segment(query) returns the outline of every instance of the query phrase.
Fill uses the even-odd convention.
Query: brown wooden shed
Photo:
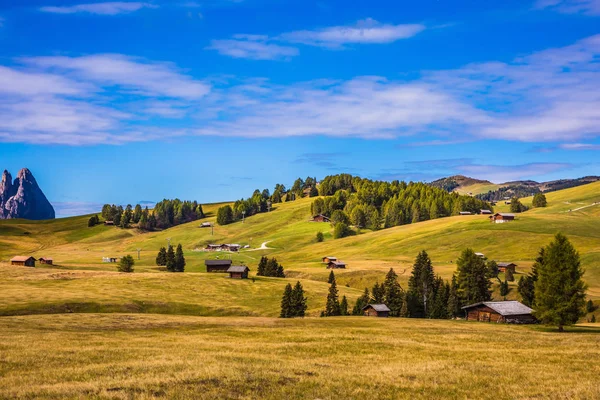
[[[232,260],[228,260],[224,259],[225,260],[205,260],[205,263],[207,272],[227,273],[229,268],[232,264]]]
[[[232,279],[248,279],[248,273],[250,269],[246,266],[230,266],[227,271],[230,275],[231,280]]]
[[[494,223],[504,223],[512,221],[516,220],[515,219],[515,215],[510,213],[496,213],[496,214],[489,216],[491,222]]]
[[[318,214],[318,215],[313,216],[311,220],[313,222],[330,222],[330,218],[322,214]]]
[[[380,317],[388,317],[391,310],[384,304],[369,304],[362,309],[365,316]]]
[[[339,260],[336,258],[338,257],[326,256],[322,258],[322,262],[326,264],[329,264],[329,262],[335,261]]]
[[[482,302],[462,307],[465,312],[466,321],[494,322],[499,323],[518,323],[522,324],[529,323],[535,323],[536,319],[532,314],[532,309],[517,301],[491,301],[487,302]]]
[[[10,260],[12,265],[24,266],[31,267],[35,267],[35,264],[36,260],[34,257],[30,256],[15,256]]]
[[[41,257],[38,261],[42,264],[53,265],[53,260],[54,259],[50,258]]]
[[[499,272],[506,272],[506,270],[511,270],[511,272],[515,273],[516,271],[516,267],[517,265],[511,262],[498,262],[497,264]]]
[[[328,264],[327,269],[344,269],[346,268],[346,264],[340,260],[335,260],[337,261],[330,261]]]

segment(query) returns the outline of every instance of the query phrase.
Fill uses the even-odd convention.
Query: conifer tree
[[[301,284],[298,280],[293,289],[291,297],[291,308],[293,317],[304,317],[307,309],[307,300],[304,295],[304,291]]]
[[[532,206],[537,208],[540,207],[546,207],[547,205],[547,201],[546,197],[543,193],[539,192],[541,193],[536,193],[533,198],[532,205]]]
[[[509,286],[507,281],[505,279],[505,281],[500,283],[500,295],[502,296],[506,296],[509,292]]]
[[[292,318],[292,294],[293,290],[291,285],[289,282],[285,287],[281,303],[281,307],[280,318]]]
[[[169,246],[168,250],[167,251],[166,264],[165,264],[168,271],[173,272],[174,272],[176,267],[175,260],[175,253],[173,249],[173,246]]]
[[[590,313],[594,311],[595,309],[593,301],[591,299],[587,301],[586,306],[586,312]]]
[[[455,318],[460,315],[460,303],[458,293],[458,287],[457,280],[455,275],[453,275],[450,287],[447,306],[447,314],[449,318]]]
[[[384,302],[390,310],[390,316],[399,317],[402,306],[402,303],[404,298],[403,291],[400,285],[397,280],[397,275],[393,269],[390,269],[386,276],[385,280],[383,284],[384,292]]]
[[[185,267],[186,263],[181,244],[178,244],[176,251],[175,258],[175,272],[184,272]]]
[[[545,249],[541,248],[534,264],[530,273],[525,276],[521,276],[518,283],[518,292],[521,296],[523,304],[532,307],[535,302],[535,283],[538,279],[537,270],[540,264],[543,263]]]
[[[424,317],[428,314],[427,307],[427,300],[431,301],[435,278],[432,263],[426,251],[421,251],[416,258],[408,284],[408,306],[411,317]]]
[[[406,318],[410,317],[409,307],[408,305],[407,296],[404,296],[403,299],[402,305],[399,316],[402,317]]]
[[[156,265],[159,266],[165,266],[167,262],[167,253],[166,248],[162,247],[161,247],[156,258]]]
[[[363,313],[363,308],[369,304],[371,298],[370,296],[369,289],[365,288],[363,295],[361,296],[357,299],[352,311],[352,315],[362,315]]]
[[[135,262],[132,256],[131,255],[127,255],[123,257],[122,257],[116,269],[120,272],[128,273],[132,273],[134,270],[134,266]]]
[[[325,311],[324,316],[339,316],[341,311],[338,297],[338,293],[336,281],[334,280],[331,284],[329,290],[327,298]]]
[[[340,315],[345,316],[349,315],[348,304],[348,302],[346,296],[344,295],[340,303]]]
[[[328,284],[331,284],[335,279],[334,271],[332,270],[331,269],[328,279]]]
[[[140,204],[136,204],[133,215],[133,222],[135,223],[139,223],[141,219],[142,215],[143,212]]]
[[[269,259],[265,256],[262,256],[259,262],[257,270],[257,276],[265,276],[266,268],[268,260]]]
[[[507,268],[505,271],[505,280],[509,282],[514,282],[514,277],[513,273],[511,269]]]
[[[459,296],[462,304],[472,304],[484,301],[489,301],[491,298],[491,293],[490,291],[491,283],[488,278],[488,271],[484,262],[480,257],[476,255],[472,249],[465,249],[457,261],[458,271],[457,279]]]
[[[275,277],[284,278],[285,276],[284,270],[282,265],[278,263],[277,262],[276,274],[275,272]]]
[[[581,266],[579,255],[566,236],[559,233],[545,249],[542,263],[537,268],[538,279],[535,283],[535,307],[534,315],[545,324],[557,326],[561,333],[565,327],[576,323],[579,318],[585,314],[585,294],[587,286],[582,279],[584,272]]]
[[[376,283],[373,287],[371,293],[371,299],[370,303],[376,304],[380,304],[383,303],[385,294],[383,285],[379,285],[379,283]]]

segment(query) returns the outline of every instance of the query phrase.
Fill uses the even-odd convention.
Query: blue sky
[[[15,173],[22,167],[30,168],[60,216],[84,211],[106,202],[123,203],[177,197],[209,202],[239,198],[276,183],[291,184],[295,178],[347,172],[376,179],[430,180],[457,173],[498,182],[520,179],[546,180],[600,173],[600,0],[442,1],[381,1],[241,0],[106,2],[36,0],[0,1],[0,167]]]

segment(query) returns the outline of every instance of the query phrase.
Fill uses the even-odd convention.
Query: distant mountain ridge
[[[55,219],[55,210],[46,197],[37,183],[33,175],[27,168],[23,168],[19,172],[14,182],[10,173],[4,169],[0,183],[0,219],[11,219],[20,218],[34,220]]]
[[[487,201],[494,201],[501,200],[506,197],[523,197],[530,196],[539,192],[548,192],[560,190],[592,183],[600,180],[600,176],[588,176],[572,179],[562,179],[544,182],[540,182],[529,180],[512,181],[499,184],[495,184],[486,180],[481,180],[461,175],[457,175],[439,179],[429,183],[432,186],[440,188],[451,192],[456,191],[460,191],[464,192],[477,185],[482,188],[487,185],[494,186],[495,190],[481,191],[478,194],[474,189],[472,194],[481,199]]]

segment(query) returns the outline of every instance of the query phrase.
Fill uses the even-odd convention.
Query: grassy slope
[[[600,353],[598,349],[598,328],[579,328],[568,334],[551,334],[539,328],[449,321],[363,318],[359,317],[293,320],[231,317],[227,318],[113,314],[76,315],[9,317],[0,318],[0,398],[115,398],[241,399],[254,398],[342,399],[438,398],[457,399],[474,398],[481,399],[548,398],[591,399],[600,397],[597,375],[600,364]]]
[[[511,224],[490,224],[485,216],[451,217],[362,234],[339,240],[332,240],[329,224],[308,222],[311,198],[279,205],[270,214],[260,214],[224,227],[216,226],[213,238],[210,229],[200,229],[198,221],[159,232],[147,233],[102,226],[86,228],[87,216],[35,223],[24,221],[0,221],[0,257],[6,260],[17,253],[53,257],[58,266],[33,270],[4,265],[0,271],[6,278],[0,285],[0,307],[5,313],[64,311],[67,303],[73,309],[87,311],[109,310],[219,315],[276,315],[280,296],[286,283],[301,279],[308,292],[311,314],[317,314],[324,301],[328,272],[320,262],[322,255],[335,255],[348,263],[348,270],[336,272],[343,293],[353,300],[363,288],[383,279],[385,273],[391,266],[399,273],[402,285],[406,286],[410,266],[416,254],[423,249],[429,252],[437,272],[448,279],[456,269],[455,260],[467,245],[495,260],[517,262],[520,272],[527,271],[540,247],[548,243],[559,229],[569,236],[581,253],[591,298],[600,298],[600,205],[567,212],[600,200],[600,182],[548,194],[549,208],[529,210]],[[267,240],[270,250],[246,251],[233,255],[234,263],[245,262],[254,270],[261,254],[276,256],[285,265],[289,280],[263,279],[252,282],[233,282],[220,275],[204,274],[204,260],[217,255],[193,250],[210,242],[235,242],[256,247]],[[166,245],[168,237],[172,243],[182,243],[186,252],[188,274],[176,276],[159,272],[153,261],[159,247]],[[131,277],[114,273],[114,265],[101,263],[102,256],[134,254],[141,247],[141,260],[136,263],[136,273]],[[206,206],[209,221],[214,221],[217,205]],[[317,231],[326,232],[326,242],[316,243],[314,238]],[[516,289],[508,297],[516,298]]]

